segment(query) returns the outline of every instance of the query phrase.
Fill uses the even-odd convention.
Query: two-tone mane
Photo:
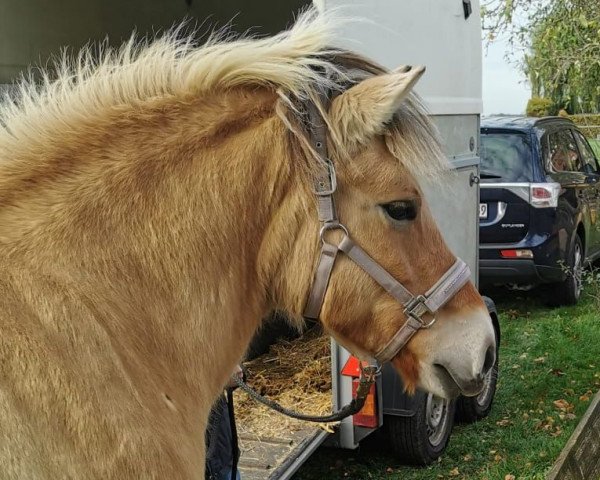
[[[249,37],[232,39],[222,32],[214,35],[203,45],[197,46],[191,35],[180,38],[181,29],[176,29],[155,40],[138,41],[134,36],[119,49],[85,47],[73,58],[66,53],[46,71],[25,77],[17,84],[13,95],[5,94],[0,109],[0,146],[7,156],[20,157],[20,151],[61,143],[65,136],[74,135],[107,122],[114,116],[126,115],[128,111],[154,110],[170,104],[186,102],[236,88],[261,87],[280,92],[283,97],[307,98],[316,90],[334,90],[371,74],[385,74],[385,69],[355,54],[330,47],[334,39],[335,21],[331,16],[310,10],[299,18],[291,30],[260,40]],[[412,94],[390,126],[389,135],[397,149],[402,150],[403,161],[411,171],[420,176],[435,175],[446,168],[445,160],[437,149],[437,139],[419,98]],[[333,126],[332,139],[341,138]],[[427,161],[423,161],[423,152],[427,153]],[[346,150],[342,144],[337,149]]]

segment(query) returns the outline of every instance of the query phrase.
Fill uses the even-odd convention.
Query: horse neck
[[[299,304],[301,295],[283,278],[282,259],[287,247],[294,245],[300,223],[297,209],[304,208],[301,193],[294,186],[294,166],[290,160],[284,125],[273,111],[274,96],[265,94],[256,101],[246,91],[198,104],[192,102],[135,113],[82,127],[76,142],[46,155],[46,163],[32,172],[39,195],[29,195],[21,200],[20,208],[0,218],[12,256],[78,292],[124,353],[148,364],[145,368],[188,386],[198,384],[198,375],[206,372],[202,387],[209,397],[221,387],[231,368],[240,358],[263,315],[273,307],[291,301]],[[55,165],[66,163],[77,167],[63,183],[49,173]],[[5,226],[19,223],[26,216],[28,230],[10,238]],[[28,183],[25,173],[15,181]],[[0,198],[8,190],[4,183]],[[206,120],[219,115],[219,121]]]

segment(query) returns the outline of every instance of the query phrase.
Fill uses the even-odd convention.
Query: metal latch
[[[471,0],[462,0],[463,6],[464,16],[467,20],[472,13],[472,9]]]

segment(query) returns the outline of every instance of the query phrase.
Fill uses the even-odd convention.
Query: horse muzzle
[[[479,361],[475,360],[471,368],[467,368],[463,365],[457,364],[456,359],[452,358],[448,359],[447,363],[439,363],[433,365],[438,370],[438,374],[442,375],[447,374],[457,387],[462,395],[469,396],[477,396],[484,388],[485,377],[494,364],[496,355],[494,344],[489,344],[486,350],[482,367],[478,367]],[[452,391],[452,387],[447,384],[450,383],[446,381],[447,388]]]
[[[492,369],[496,359],[496,342],[494,329],[487,310],[479,308],[467,315],[459,318],[443,318],[428,333],[427,339],[423,336],[419,345],[414,346],[421,352],[427,352],[420,359],[421,372],[420,381],[422,387],[444,397],[451,398],[459,395],[472,396],[478,395],[484,387],[486,374]]]

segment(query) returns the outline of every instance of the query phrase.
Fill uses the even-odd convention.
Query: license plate
[[[488,205],[485,203],[480,203],[479,206],[479,218],[482,219],[487,219],[488,215]]]

